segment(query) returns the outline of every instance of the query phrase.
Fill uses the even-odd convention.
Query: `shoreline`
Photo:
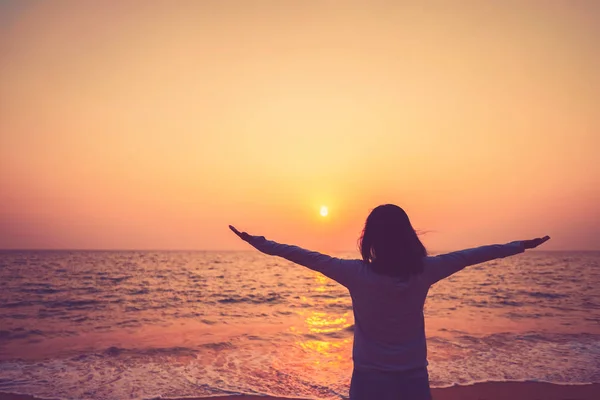
[[[539,382],[481,382],[468,385],[459,385],[443,388],[432,388],[433,400],[597,400],[600,393],[600,383],[588,384],[558,384]],[[276,400],[310,400],[309,398],[260,396],[254,395],[227,395],[223,396],[174,398],[155,398],[153,399],[174,400]],[[44,398],[14,393],[0,392],[0,400],[61,400],[56,398]]]

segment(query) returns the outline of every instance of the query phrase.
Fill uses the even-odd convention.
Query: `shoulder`
[[[370,270],[369,266],[361,259],[347,259],[339,258],[338,261],[341,270],[343,270],[346,274],[350,275],[353,280],[358,281],[365,278],[369,274]]]
[[[348,269],[355,271],[365,271],[369,269],[368,265],[364,263],[364,261],[360,259],[354,259],[336,258],[336,259],[341,266]]]

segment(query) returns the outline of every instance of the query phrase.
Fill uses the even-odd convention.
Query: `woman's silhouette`
[[[354,368],[350,388],[350,400],[377,400],[396,399],[431,400],[427,367],[427,354],[424,324],[423,306],[430,286],[467,266],[513,255],[538,246],[548,240],[548,236],[531,240],[517,241],[501,245],[491,245],[434,256],[427,256],[426,250],[417,235],[403,209],[395,205],[388,204],[375,207],[367,218],[360,242],[361,260],[345,260],[310,251],[294,246],[281,244],[242,232],[230,225],[231,230],[244,240],[263,253],[281,257],[324,274],[347,288],[351,295],[355,322],[353,352]]]

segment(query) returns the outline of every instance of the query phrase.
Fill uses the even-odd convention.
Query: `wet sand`
[[[438,400],[596,400],[600,399],[600,384],[586,385],[560,385],[545,383],[523,382],[488,382],[465,386],[457,386],[448,388],[432,389],[433,399]],[[209,399],[228,400],[290,400],[290,398],[271,397],[265,396],[234,395],[230,396],[176,399],[172,400],[205,400]],[[38,400],[38,398],[31,396],[6,393],[0,393],[0,400]]]

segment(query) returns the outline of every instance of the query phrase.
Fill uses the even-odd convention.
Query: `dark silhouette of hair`
[[[387,204],[379,206],[372,210],[366,221],[360,240],[359,247],[363,260],[376,272],[384,275],[395,276],[407,279],[411,276],[420,274],[423,270],[423,258],[427,255],[427,251],[415,232],[405,211],[398,206],[391,204]]]

